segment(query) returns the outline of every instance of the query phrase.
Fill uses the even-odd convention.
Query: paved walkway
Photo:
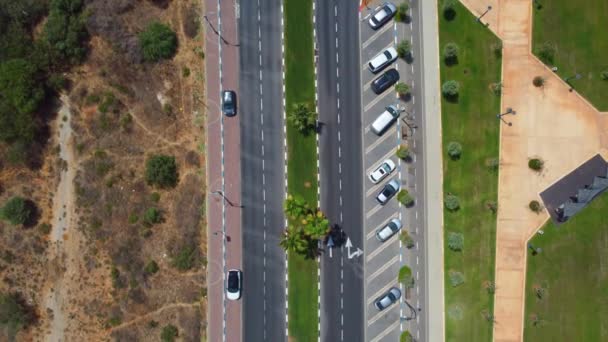
[[[238,93],[238,47],[232,44],[237,44],[238,36],[235,4],[230,0],[204,0],[204,14],[208,20],[202,19],[205,24],[205,67],[206,89],[207,139],[207,161],[208,193],[207,200],[208,228],[207,232],[208,244],[208,341],[242,341],[241,301],[226,301],[224,291],[224,278],[226,271],[233,268],[242,269],[242,258],[240,194],[240,124],[239,115],[232,118],[222,117],[221,108],[220,89],[234,90]],[[225,41],[221,39],[216,31],[220,33]]]
[[[501,129],[500,164],[498,201],[499,205],[497,228],[496,279],[494,341],[523,341],[525,273],[527,241],[548,218],[547,212],[537,216],[528,209],[528,203],[532,200],[540,200],[538,193],[608,145],[606,132],[608,116],[597,111],[574,91],[569,93],[569,87],[531,54],[532,0],[461,0],[473,13],[478,15],[486,10],[489,4],[493,8],[482,20],[489,24],[489,28],[503,40],[503,84],[502,111],[511,106],[517,114],[505,116],[506,120],[512,122],[512,126],[503,125]],[[545,168],[541,174],[536,174],[527,168],[528,158],[539,156],[545,161]],[[536,75],[546,78],[546,87],[536,89],[531,82]]]

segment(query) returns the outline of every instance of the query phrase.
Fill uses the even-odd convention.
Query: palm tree
[[[293,111],[288,112],[287,119],[294,125],[296,129],[302,133],[306,133],[310,130],[316,126],[317,113],[309,109],[309,105],[303,103],[299,103],[294,105]]]
[[[395,86],[395,91],[401,96],[408,94],[410,91],[410,86],[402,82],[398,82]]]
[[[302,222],[304,231],[304,233],[312,239],[318,240],[325,237],[328,233],[330,229],[329,220],[325,216],[322,211],[318,210],[314,213],[308,214]]]
[[[300,254],[306,253],[307,249],[307,244],[305,239],[303,239],[302,233],[301,229],[297,227],[292,226],[285,229],[283,235],[279,244],[284,250],[294,252]]]
[[[398,44],[397,48],[397,52],[399,56],[399,57],[404,58],[410,54],[411,52],[411,42],[408,40],[403,40]]]
[[[305,200],[298,196],[293,196],[290,193],[284,203],[284,211],[287,216],[292,219],[296,219],[305,215],[310,211],[309,205],[305,201]]]

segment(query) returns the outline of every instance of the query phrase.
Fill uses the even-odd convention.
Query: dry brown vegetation
[[[48,332],[52,312],[44,307],[43,294],[54,281],[60,277],[68,295],[63,306],[67,319],[65,339],[76,341],[143,341],[158,340],[163,326],[173,323],[184,341],[200,341],[205,332],[205,254],[204,181],[203,80],[202,31],[198,20],[201,14],[200,1],[88,0],[87,28],[91,36],[87,60],[67,75],[70,81],[69,97],[72,110],[73,146],[77,157],[75,185],[75,219],[64,236],[65,250],[62,256],[49,261],[47,255],[49,247],[44,223],[51,222],[53,194],[62,164],[51,141],[46,148],[43,166],[36,170],[3,167],[0,171],[0,204],[14,194],[32,199],[38,206],[38,226],[34,228],[13,227],[4,222],[0,223],[0,268],[3,290],[19,292],[28,304],[35,308],[38,318],[36,324],[18,336],[21,340],[42,340]],[[171,27],[177,34],[179,46],[174,59],[154,64],[143,63],[136,35],[151,21],[159,21]],[[161,189],[146,184],[144,176],[146,158],[154,154],[174,155],[179,171],[179,182],[175,188]],[[151,224],[143,219],[148,208],[159,208],[162,217],[161,223]],[[177,255],[190,251],[186,271],[175,266]],[[160,269],[156,273],[146,272],[145,265],[154,260]]]

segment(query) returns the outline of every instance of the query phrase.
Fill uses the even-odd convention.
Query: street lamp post
[[[536,255],[542,252],[542,249],[540,247],[536,247],[531,243],[529,243],[528,246],[529,250],[530,248],[532,252],[532,255]]]
[[[411,120],[411,113],[407,112],[405,108],[403,108],[398,105],[396,105],[397,108],[400,114],[405,112],[407,114],[407,118],[401,118],[401,120],[410,130],[412,134],[414,133],[414,129],[418,128],[418,126],[407,121],[406,119]]]
[[[224,44],[237,47],[240,45],[238,44],[233,44],[227,41],[213,25],[208,18],[207,14],[206,16],[205,14],[203,17],[211,29],[220,39]],[[209,12],[209,14],[218,15],[214,12]]]
[[[485,11],[478,17],[476,19],[477,22],[481,22],[481,18],[485,16],[492,8],[492,6],[488,5],[487,8],[487,10]]]
[[[563,79],[570,87],[569,91],[572,92],[573,90],[573,88],[570,82],[568,82],[572,79],[578,80],[578,79],[582,78],[582,75],[578,73],[576,73],[576,74],[572,76],[566,77]]]
[[[211,194],[220,195],[231,207],[235,207],[242,208],[242,206],[240,205],[236,205],[229,200],[224,194],[222,191],[218,190],[214,191],[212,191]]]
[[[224,231],[218,230],[219,231],[215,231],[214,230],[213,235],[216,236],[219,234],[223,235],[223,236],[226,240],[226,241],[230,242],[230,238]]]
[[[503,117],[503,116],[508,115],[516,115],[516,111],[514,111],[511,107],[507,107],[505,113],[500,113],[496,115],[497,118],[508,125],[508,126],[512,126],[512,124],[511,122],[507,122]]]

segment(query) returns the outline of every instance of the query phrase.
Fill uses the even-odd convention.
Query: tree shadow
[[[407,53],[403,58],[404,61],[408,64],[412,64],[414,60],[414,58],[411,52],[409,53]]]
[[[411,101],[412,97],[412,96],[411,92],[408,92],[408,93],[400,95],[399,94],[399,99],[405,102],[407,102]]]
[[[459,61],[457,56],[453,56],[455,57],[448,57],[444,58],[444,62],[446,66],[450,67],[455,66],[459,64]]]
[[[41,215],[40,211],[36,204],[31,200],[29,200],[29,199],[25,201],[26,208],[30,211],[30,214],[26,221],[22,224],[25,228],[29,228],[33,227],[37,225],[40,219]]]
[[[452,8],[448,8],[450,9],[445,9],[443,12],[444,19],[448,21],[450,21],[454,20],[456,16],[456,11]]]
[[[444,94],[443,96],[447,102],[454,103],[454,104],[459,102],[459,96],[458,94],[454,95],[448,95]]]

